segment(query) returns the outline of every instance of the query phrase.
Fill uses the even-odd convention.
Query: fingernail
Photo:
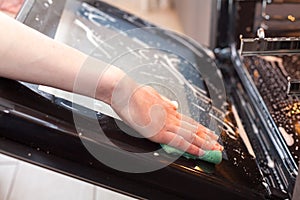
[[[219,150],[220,148],[218,144],[215,144],[213,148],[211,149],[214,150]]]
[[[216,151],[217,150],[223,151],[224,149],[224,147],[218,143],[215,145],[217,147]]]
[[[212,150],[218,150],[222,151],[223,147],[217,142],[216,141],[212,141],[211,144],[213,145]]]
[[[220,150],[223,151],[224,149],[224,148],[221,144],[220,146]]]

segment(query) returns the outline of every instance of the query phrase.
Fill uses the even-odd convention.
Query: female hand
[[[203,156],[206,150],[218,150],[222,151],[223,147],[217,142],[218,136],[211,131],[187,116],[182,115],[176,111],[176,106],[170,101],[163,97],[156,91],[152,88],[148,86],[140,86],[127,76],[125,76],[117,85],[114,89],[111,99],[111,105],[116,112],[124,121],[126,123],[145,137],[155,142],[169,145],[197,156]]]

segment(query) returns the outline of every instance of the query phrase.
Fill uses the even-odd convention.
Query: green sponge
[[[218,164],[221,163],[222,159],[222,153],[221,151],[213,150],[205,151],[205,154],[202,156],[197,157],[197,156],[192,155],[188,153],[186,153],[173,147],[163,144],[161,144],[162,147],[164,151],[170,154],[179,155],[181,155],[189,159],[198,159],[206,161],[214,164]]]

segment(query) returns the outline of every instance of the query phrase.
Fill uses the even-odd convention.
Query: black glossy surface
[[[6,107],[1,109],[0,132],[4,144],[14,142],[20,145],[26,145],[26,152],[17,151],[8,147],[1,148],[4,152],[23,157],[22,159],[28,159],[41,165],[57,170],[61,170],[65,173],[71,173],[71,175],[98,184],[110,187],[140,196],[148,198],[163,193],[185,198],[196,198],[199,191],[203,197],[207,197],[219,198],[222,196],[231,197],[236,199],[243,198],[249,199],[258,198],[263,198],[265,193],[260,182],[260,175],[256,169],[255,160],[250,157],[245,153],[241,153],[246,157],[237,160],[241,155],[235,151],[237,144],[241,151],[244,149],[239,140],[232,141],[224,135],[222,136],[224,141],[229,160],[224,160],[221,164],[216,166],[200,161],[194,161],[183,158],[178,159],[176,162],[165,168],[154,172],[141,174],[134,174],[119,172],[105,166],[93,158],[84,148],[72,124],[72,116],[70,112],[56,105],[36,94],[17,82],[4,79],[0,79],[0,83],[1,106]],[[110,133],[109,138],[124,149],[137,152],[156,149],[157,145],[146,140],[138,140],[120,132],[111,118],[104,116],[99,120],[103,129]],[[116,158],[137,160],[142,164],[153,164],[153,162],[161,162],[169,156],[163,154],[158,158],[151,160],[140,157],[133,157],[132,154],[122,155],[115,149],[104,144],[98,143],[91,141],[91,145],[95,145],[100,154],[107,151],[115,152]],[[57,126],[61,130],[45,126],[46,123],[41,123],[27,116],[34,116],[39,119]],[[81,170],[93,171],[96,170],[102,171],[100,175],[90,174],[82,174]],[[114,176],[115,180],[107,183],[102,173]],[[125,180],[129,179],[137,190],[133,191],[132,186],[120,184]],[[144,191],[149,187],[157,189],[150,194]],[[38,158],[32,158],[27,156],[28,152],[33,155],[38,154]],[[64,159],[66,162],[56,163],[59,159]],[[83,119],[88,124],[89,119]],[[79,165],[79,169],[73,169]],[[73,166],[73,162],[78,163]],[[195,166],[200,166],[196,170]]]

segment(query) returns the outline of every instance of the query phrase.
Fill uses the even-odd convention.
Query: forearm
[[[90,66],[85,66],[88,56],[70,47],[55,41],[28,27],[0,13],[0,25],[4,29],[0,31],[0,76],[39,84],[47,85],[69,91],[73,91],[74,83],[82,67],[83,66],[88,67]],[[90,77],[86,77],[88,80],[81,80],[85,88],[89,88],[92,84],[98,84],[96,96],[88,90],[78,92],[84,95],[95,97],[100,100],[110,103],[110,99],[111,93],[114,87],[113,83],[117,82],[124,74],[122,71],[112,66],[108,69],[106,64],[100,61],[93,62],[94,66],[90,67],[97,68],[99,73],[98,75],[102,77],[98,83],[89,81]]]

